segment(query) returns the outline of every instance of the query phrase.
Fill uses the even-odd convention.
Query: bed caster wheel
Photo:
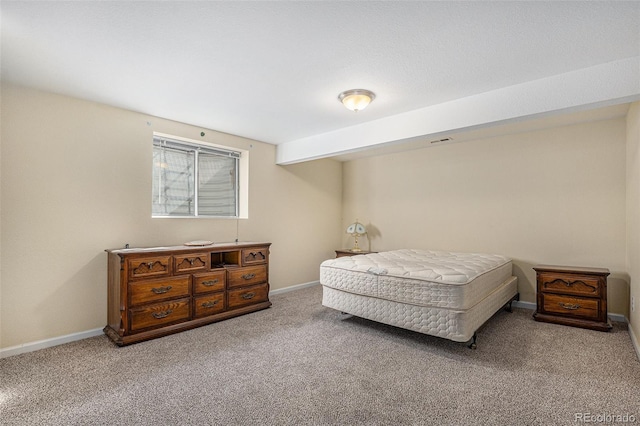
[[[474,333],[468,345],[469,348],[475,350],[477,347],[476,341],[477,337],[477,335],[478,334]]]

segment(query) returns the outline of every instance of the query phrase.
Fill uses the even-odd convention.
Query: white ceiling
[[[640,100],[640,2],[368,2],[364,1],[280,2],[196,2],[174,1],[150,2],[16,2],[3,0],[0,6],[2,27],[1,80],[154,115],[275,144],[283,144],[280,164],[333,155],[428,134],[434,135],[531,116]],[[505,106],[505,112],[469,118],[461,122],[403,132],[388,131],[382,139],[369,136],[385,123],[404,128],[401,123],[438,117],[445,124],[444,107],[450,117],[465,108],[479,110],[493,104],[487,96]],[[362,87],[376,92],[377,98],[364,112],[352,113],[337,102],[339,91]],[[589,84],[558,94],[570,82]],[[536,93],[535,108],[528,108],[532,95]],[[582,97],[584,92],[595,90],[595,95]],[[305,151],[314,143],[314,152]]]

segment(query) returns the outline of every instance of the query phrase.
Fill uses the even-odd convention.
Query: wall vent
[[[429,143],[433,144],[437,143],[448,142],[453,140],[453,139],[449,137],[445,137],[445,138],[430,141]]]

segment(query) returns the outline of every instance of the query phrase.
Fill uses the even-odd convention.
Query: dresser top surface
[[[144,248],[138,247],[126,248],[110,249],[104,250],[108,253],[119,254],[142,253],[157,253],[181,251],[205,251],[228,250],[260,246],[270,246],[272,243],[264,242],[225,242],[223,243],[216,243],[205,245],[199,245],[195,246],[191,245],[166,246],[156,247],[148,247]]]
[[[537,265],[532,268],[538,272],[551,272],[574,273],[590,274],[599,275],[606,275],[610,274],[609,269],[605,268],[582,267],[570,266],[546,265]]]

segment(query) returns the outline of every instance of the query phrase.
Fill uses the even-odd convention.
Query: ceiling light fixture
[[[347,109],[357,112],[367,107],[375,98],[375,94],[369,90],[363,89],[351,89],[343,92],[339,94],[338,99]]]

